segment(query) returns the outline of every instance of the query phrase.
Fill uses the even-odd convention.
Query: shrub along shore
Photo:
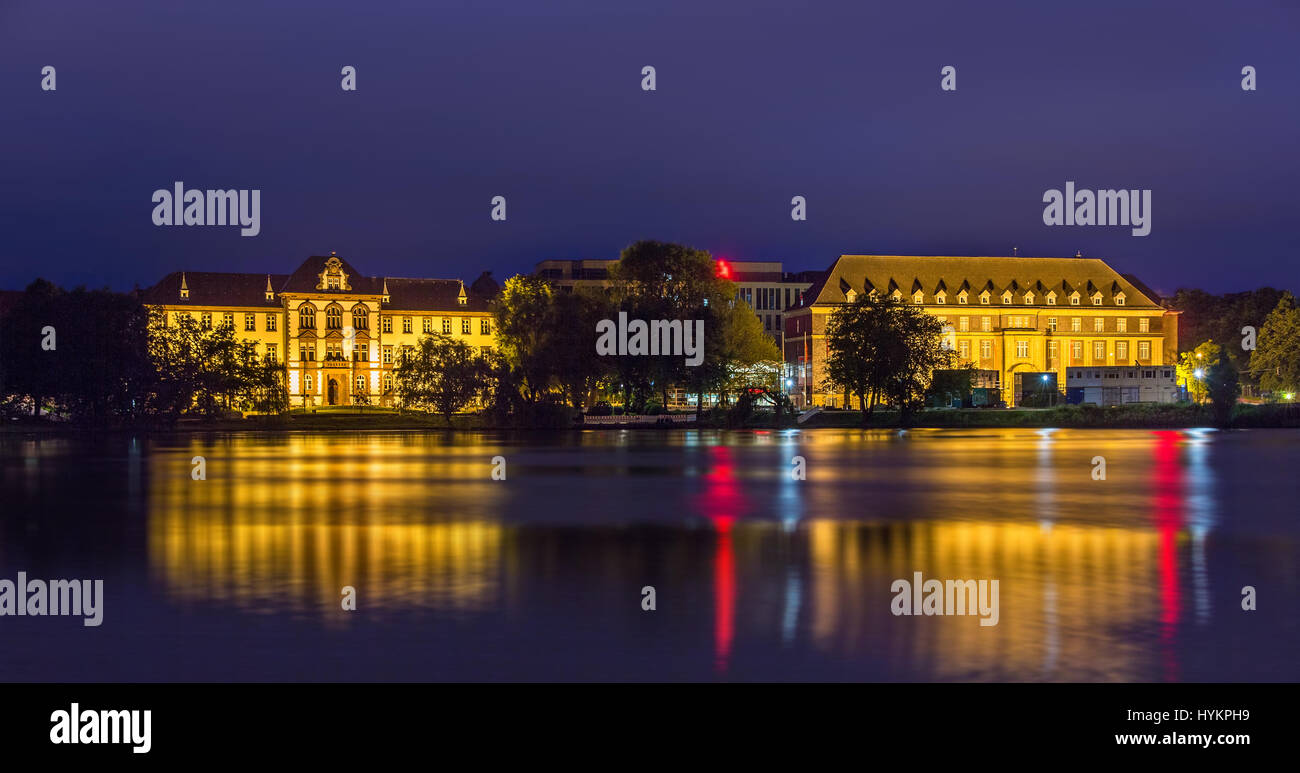
[[[576,411],[561,407],[527,421],[499,421],[486,414],[455,414],[449,423],[442,415],[376,409],[299,412],[278,416],[254,416],[142,426],[120,426],[109,431],[199,432],[216,431],[356,431],[411,430],[434,431],[465,430],[512,430],[679,431],[697,429],[894,429],[902,427],[898,412],[876,409],[865,424],[861,411],[824,411],[800,425],[790,413],[779,418],[771,412],[758,412],[742,417],[724,409],[705,411],[697,421],[667,425],[653,423],[584,425]],[[1211,407],[1192,404],[1156,405],[1145,404],[1102,408],[1089,405],[1036,409],[929,409],[910,414],[906,428],[1058,428],[1081,429],[1177,429],[1215,426]],[[1235,409],[1229,429],[1300,428],[1300,404],[1240,404]],[[105,427],[89,428],[62,422],[26,418],[3,425],[0,433],[68,433],[105,431]]]

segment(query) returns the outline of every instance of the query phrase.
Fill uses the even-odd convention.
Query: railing
[[[696,419],[695,414],[667,414],[663,415],[646,415],[594,416],[588,415],[584,416],[584,424],[603,425],[637,424],[682,423],[693,423]]]

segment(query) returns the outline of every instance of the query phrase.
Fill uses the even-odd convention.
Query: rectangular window
[[[224,328],[234,329],[234,314],[230,312],[222,314],[222,323]]]
[[[987,295],[981,295],[981,304],[984,305],[988,305],[989,303],[989,296]]]
[[[1073,317],[1071,320],[1071,332],[1081,332],[1081,317]]]
[[[992,340],[985,339],[980,342],[981,358],[986,360],[992,358]]]
[[[451,322],[450,318],[442,318],[441,322],[442,334],[451,334]]]
[[[1106,356],[1106,346],[1104,341],[1095,341],[1093,344],[1093,359],[1095,364],[1104,363]]]
[[[385,364],[391,364],[393,361],[393,346],[389,345],[382,346],[382,362]]]
[[[1058,321],[1056,317],[1049,317],[1048,320],[1048,327],[1049,331],[1053,333],[1057,331],[1057,327]]]
[[[1017,340],[1016,345],[1016,354],[1019,359],[1026,359],[1029,355],[1029,342],[1026,340]]]
[[[1048,295],[1047,298],[1047,305],[1052,305],[1052,306],[1056,305],[1056,299],[1055,295]]]
[[[1077,294],[1071,296],[1071,304],[1076,306],[1080,305],[1080,299]]]
[[[301,345],[302,360],[307,361],[315,361],[316,357],[315,343],[305,343]]]
[[[969,331],[969,317],[963,316],[959,318],[959,332],[965,332]]]
[[[277,344],[266,344],[266,361],[274,363],[278,361],[278,351]]]
[[[991,317],[985,316],[981,318],[981,332],[990,332],[992,328],[991,327]]]
[[[1140,341],[1138,344],[1138,357],[1142,360],[1149,360],[1151,355],[1150,346],[1150,341]]]
[[[1127,332],[1127,318],[1120,317],[1116,319],[1116,332],[1123,333]]]
[[[1128,342],[1124,341],[1117,341],[1115,345],[1116,356],[1117,362],[1127,360],[1128,356]]]
[[[369,362],[368,343],[360,343],[354,350],[354,361],[365,362]]]
[[[212,316],[211,312],[202,312],[200,319],[200,327],[204,330],[210,330],[212,327]]]
[[[783,310],[790,308],[791,304],[790,292],[790,288],[784,288],[784,301]]]
[[[1048,354],[1049,360],[1054,366],[1058,356],[1058,342],[1053,340],[1048,342]]]
[[[268,313],[265,320],[266,324],[266,332],[275,332],[277,328],[277,315],[273,313]]]
[[[465,335],[471,334],[471,322],[470,318],[466,317],[461,319],[461,333]]]
[[[1076,364],[1082,363],[1083,353],[1083,346],[1081,341],[1073,341],[1071,344],[1071,355],[1072,361]]]
[[[1143,317],[1139,319],[1139,332],[1145,333],[1149,331],[1149,325],[1150,321],[1149,318]]]
[[[381,329],[383,333],[393,333],[392,318],[388,316],[383,316],[381,324]]]
[[[403,332],[408,334],[413,332],[412,317],[403,317],[402,328]]]
[[[1104,332],[1104,318],[1098,317],[1094,318],[1093,327],[1093,332]]]
[[[489,335],[491,332],[491,320],[488,318],[481,318],[480,331],[482,335]]]
[[[963,340],[958,344],[960,358],[964,361],[969,360],[970,350],[969,345],[969,341]]]
[[[433,325],[431,317],[422,317],[422,332],[426,334],[431,334],[433,331]]]
[[[245,331],[256,331],[256,315],[252,313],[246,313],[244,322],[245,324]]]

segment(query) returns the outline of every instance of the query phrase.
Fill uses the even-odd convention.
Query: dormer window
[[[923,293],[919,291],[913,294],[913,302],[916,304],[923,304]]]
[[[182,281],[179,292],[179,298],[183,300],[189,298],[189,291],[185,275],[183,272],[182,277]]]
[[[1054,292],[1050,292],[1046,297],[1046,301],[1047,305],[1052,306],[1056,305],[1056,296]]]
[[[1097,293],[1092,296],[1093,306],[1102,306],[1102,297],[1101,293]]]
[[[986,291],[980,294],[981,305],[988,305],[990,302],[990,294]]]
[[[1071,305],[1077,306],[1080,305],[1080,296],[1077,291],[1071,294],[1070,299]]]
[[[1032,305],[1033,301],[1033,292],[1027,292],[1024,296],[1024,303],[1027,305]]]
[[[942,305],[946,303],[946,293],[941,292],[936,295],[935,300],[936,304]]]
[[[852,303],[856,302],[857,294],[855,290],[851,289],[846,292],[846,300],[848,303]]]
[[[1003,304],[1010,304],[1012,301],[1012,295],[1009,290],[1003,294],[1002,299]]]
[[[968,294],[964,291],[959,294],[958,299],[959,305],[967,305],[968,298]]]
[[[1125,306],[1125,297],[1123,293],[1119,293],[1115,298],[1116,305],[1121,306]]]

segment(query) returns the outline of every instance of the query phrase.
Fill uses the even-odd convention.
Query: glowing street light
[[[1194,371],[1194,376],[1198,379],[1203,379],[1204,375],[1204,370],[1199,368]]]

